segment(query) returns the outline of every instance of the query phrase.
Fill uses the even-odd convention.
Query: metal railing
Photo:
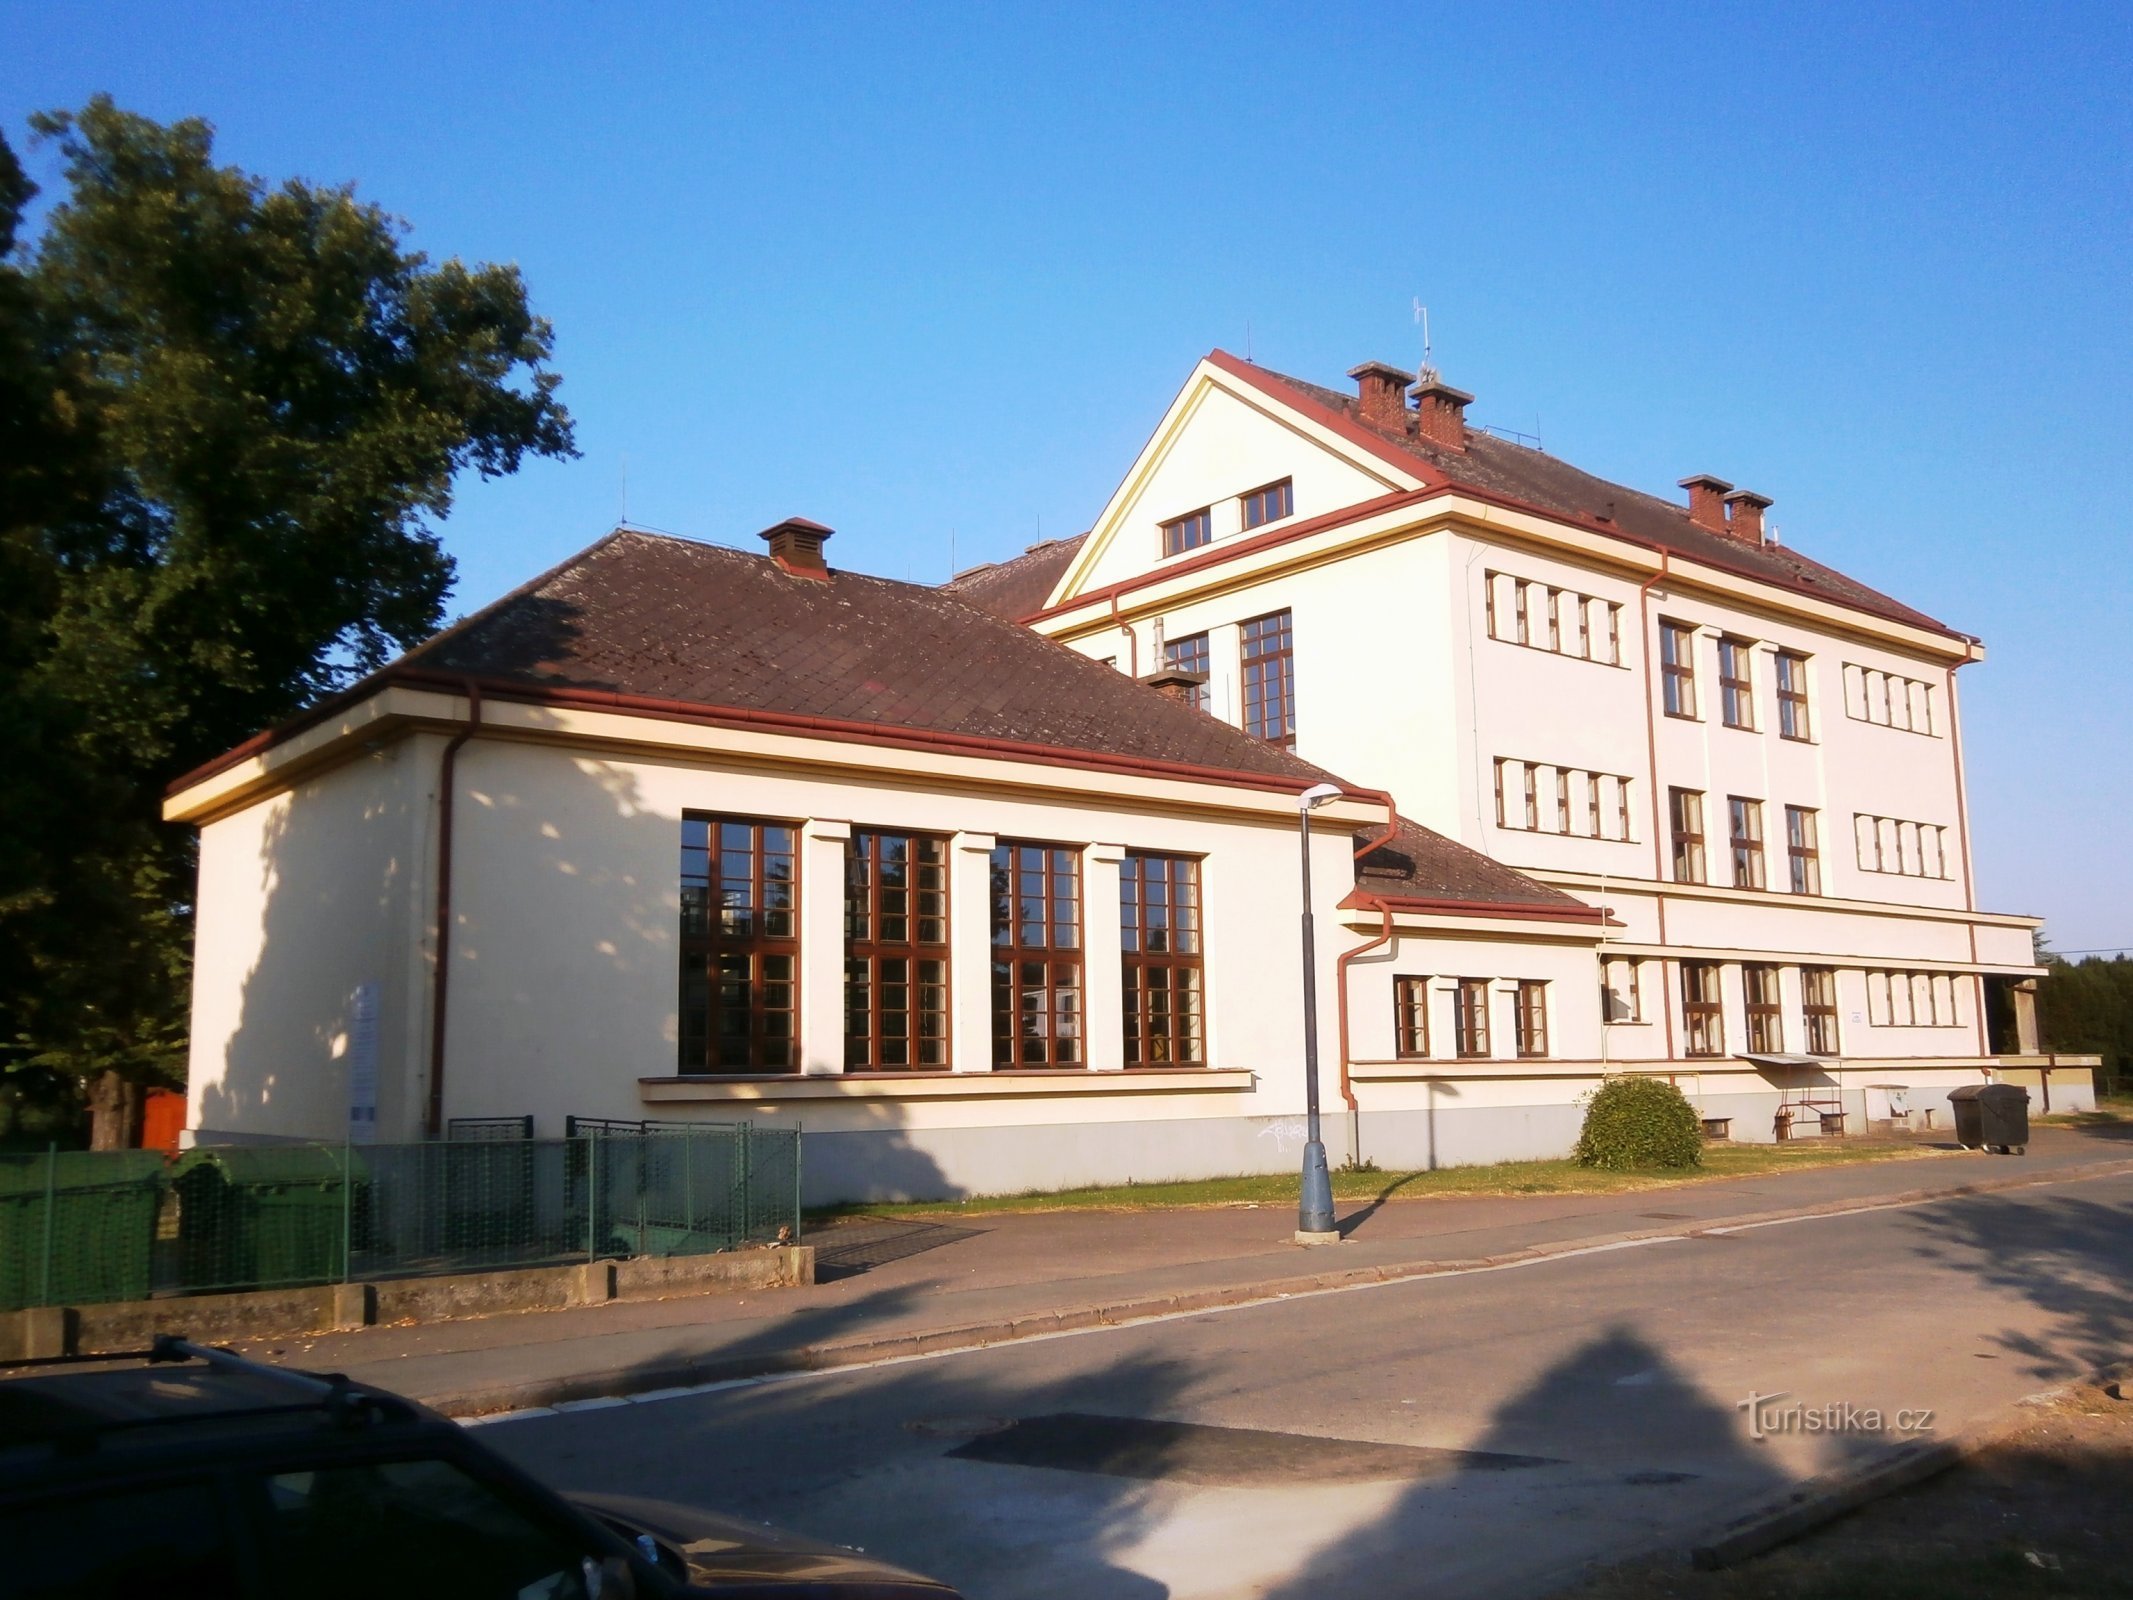
[[[0,1310],[555,1265],[605,1258],[692,1255],[800,1237],[800,1138],[798,1129],[693,1123],[611,1126],[562,1140],[493,1135],[408,1145],[295,1144],[200,1147],[168,1162],[156,1151],[0,1156]]]

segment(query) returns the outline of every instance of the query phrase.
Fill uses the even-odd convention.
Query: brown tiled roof
[[[1490,905],[1573,919],[1599,921],[1602,915],[1598,908],[1530,878],[1474,850],[1401,816],[1392,840],[1363,856],[1357,863],[1357,890],[1390,901],[1417,901],[1453,905]],[[1359,848],[1372,835],[1357,835]]]
[[[1305,410],[1331,413],[1349,430],[1360,430],[1412,469],[1416,464],[1437,477],[1541,510],[1591,522],[1720,569],[1814,593],[1827,600],[1909,625],[1962,637],[1945,624],[1783,545],[1754,545],[1695,526],[1682,505],[1595,476],[1543,452],[1470,430],[1466,451],[1447,450],[1420,436],[1370,424],[1363,418],[1358,397],[1265,369],[1218,350],[1208,358],[1221,368]]]
[[[1084,534],[1037,544],[1009,561],[982,566],[957,575],[942,587],[968,602],[1009,620],[1018,620],[1042,609],[1058,580],[1088,536]]]
[[[1329,777],[1322,770],[942,589],[833,569],[828,581],[790,576],[759,554],[631,530],[618,530],[552,571],[407,654],[383,674],[466,675],[494,684],[518,684],[1059,749],[1308,785]]]

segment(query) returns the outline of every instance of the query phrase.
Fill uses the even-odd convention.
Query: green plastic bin
[[[179,1194],[182,1277],[188,1289],[231,1291],[337,1282],[346,1280],[349,1244],[360,1219],[367,1218],[367,1176],[361,1159],[345,1149],[327,1146],[228,1146],[196,1149],[183,1159],[174,1183]]]
[[[106,1303],[147,1298],[151,1290],[154,1241],[165,1170],[165,1158],[156,1150],[0,1155],[0,1310]]]

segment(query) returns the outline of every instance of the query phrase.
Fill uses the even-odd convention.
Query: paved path
[[[2133,1176],[2085,1177],[2064,1164],[2060,1182],[1968,1197],[1700,1232],[1562,1257],[821,1373],[782,1376],[488,1424],[485,1439],[561,1485],[695,1500],[848,1542],[957,1582],[976,1600],[1071,1596],[1221,1600],[1241,1595],[1366,1600],[1411,1593],[1505,1598],[1544,1594],[1587,1562],[1686,1545],[1788,1483],[1890,1443],[1897,1411],[1931,1410],[1931,1429],[1947,1433],[2041,1388],[2122,1356],[2133,1336]],[[1802,1405],[1880,1411],[1883,1431],[1750,1433],[1739,1400],[1780,1391]],[[1707,1189],[1638,1198],[1649,1211],[1722,1210]],[[1818,1179],[1868,1200],[1865,1172]],[[1594,1225],[1554,1206],[1540,1229]],[[1953,1177],[1978,1163],[1916,1163]]]
[[[2041,1128],[2025,1159],[1946,1151],[1910,1159],[1616,1195],[1422,1199],[1345,1207],[1348,1242],[1332,1250],[1302,1251],[1288,1241],[1294,1217],[1284,1208],[998,1214],[957,1218],[848,1221],[814,1235],[823,1281],[808,1289],[635,1303],[269,1342],[252,1350],[325,1370],[343,1370],[464,1413],[881,1355],[891,1342],[985,1343],[1097,1320],[1123,1320],[1171,1305],[1207,1306],[1321,1286],[1344,1277],[1394,1275],[1661,1232],[1683,1233],[1721,1221],[1809,1207],[1874,1203],[1906,1192],[2050,1175],[2133,1159],[2133,1143],[2093,1133]]]

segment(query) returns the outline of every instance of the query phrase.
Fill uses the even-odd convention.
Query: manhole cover
[[[970,1439],[999,1432],[1013,1426],[1013,1419],[995,1416],[972,1415],[913,1420],[904,1424],[908,1430],[923,1437]]]
[[[1024,1419],[969,1441],[948,1453],[959,1459],[1217,1487],[1358,1483],[1446,1476],[1459,1472],[1512,1470],[1558,1464],[1546,1458],[1393,1444],[1148,1419],[1073,1414]]]

